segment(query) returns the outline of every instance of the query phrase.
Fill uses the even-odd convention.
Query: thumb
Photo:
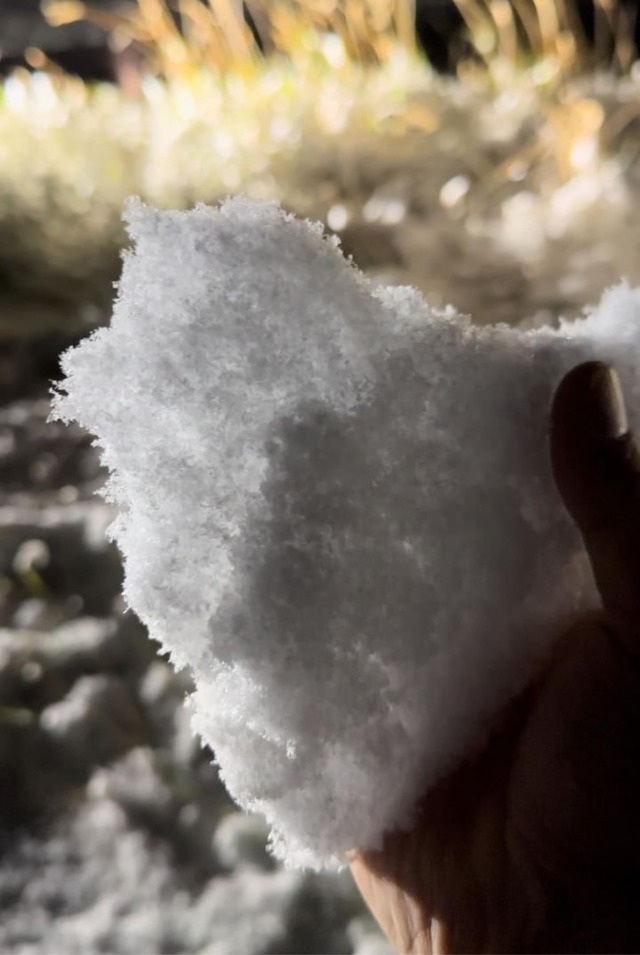
[[[619,379],[615,371],[602,362],[588,362],[577,367],[567,374],[557,389],[553,402],[551,432],[551,460],[555,480],[566,507],[582,534],[606,613],[629,649],[640,651],[640,455],[628,427],[625,406]]]

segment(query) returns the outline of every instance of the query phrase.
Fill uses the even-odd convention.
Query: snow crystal
[[[196,729],[212,747],[230,792],[242,807],[266,814],[274,852],[293,866],[339,865],[350,847],[378,847],[384,829],[407,820],[417,796],[485,738],[491,719],[528,680],[564,620],[597,599],[584,551],[553,487],[547,453],[548,408],[563,372],[592,356],[616,365],[629,398],[631,421],[640,407],[640,294],[623,285],[606,293],[599,308],[576,324],[525,332],[501,326],[480,329],[452,311],[434,312],[412,288],[376,288],[354,269],[320,227],[284,215],[275,205],[234,198],[213,209],[201,206],[190,212],[159,212],[131,200],[126,211],[136,250],[127,254],[112,323],[63,356],[66,380],[54,403],[57,416],[77,420],[96,434],[111,475],[108,494],[121,508],[112,532],[126,560],[125,598],[179,667],[190,667],[197,686],[192,702]]]

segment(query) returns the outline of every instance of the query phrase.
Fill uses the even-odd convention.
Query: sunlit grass
[[[575,0],[454,0],[465,23],[468,47],[458,64],[459,73],[463,78],[479,69],[485,80],[494,81],[498,88],[504,86],[505,76],[514,72],[532,72],[538,84],[557,88],[569,79],[601,68],[623,76],[631,70],[636,54],[633,40],[636,12],[632,4],[625,4],[618,0],[593,0],[593,37],[588,40]]]
[[[136,44],[146,57],[146,69],[169,81],[191,79],[201,70],[216,71],[245,70],[271,52],[277,52],[297,64],[319,55],[324,39],[329,33],[338,39],[350,60],[362,64],[384,64],[395,56],[399,47],[412,52],[416,47],[413,0],[271,0],[267,3],[257,0],[249,3],[258,37],[251,31],[242,14],[242,3],[237,0],[176,0],[171,4],[165,0],[141,0],[128,12],[116,14],[81,0],[45,0],[42,11],[53,26],[84,19],[92,21],[110,33],[116,47],[129,43]]]
[[[92,20],[110,33],[116,48],[132,42],[146,57],[146,68],[168,80],[190,78],[200,70],[221,71],[245,69],[273,51],[299,64],[313,58],[327,33],[339,38],[349,60],[362,65],[383,65],[396,55],[399,47],[415,55],[418,45],[415,30],[415,0],[250,0],[246,5],[254,23],[257,39],[242,15],[242,0],[141,0],[129,12],[114,14],[83,0],[44,0],[43,11],[53,26],[81,19]],[[486,76],[503,75],[506,66],[515,71],[536,67],[538,75],[555,82],[605,64],[622,73],[629,71],[634,57],[633,41],[634,7],[619,0],[594,0],[594,41],[588,44],[574,0],[454,0],[464,21],[466,46],[458,64],[463,75],[480,64]]]
[[[139,97],[131,98],[111,85],[88,86],[76,79],[43,73],[17,72],[5,82],[0,107],[0,227],[3,267],[17,287],[52,296],[64,276],[68,292],[80,294],[100,277],[113,272],[113,251],[122,241],[119,222],[122,199],[133,192],[161,206],[184,206],[242,190],[255,197],[282,198],[284,169],[312,140],[336,138],[348,131],[351,135],[383,134],[397,119],[407,130],[424,122],[423,113],[409,109],[414,90],[425,81],[425,67],[400,54],[373,76],[366,77],[352,67],[338,38],[327,36],[320,55],[309,62],[307,71],[294,68],[287,59],[267,61],[256,71],[218,72],[205,71],[167,81],[150,75],[144,77]]]
[[[514,194],[528,191],[545,198],[573,181],[605,171],[640,115],[640,92],[634,79],[617,86],[584,78],[608,49],[618,72],[631,69],[627,38],[610,2],[594,49],[587,48],[567,0],[457,0],[466,24],[470,56],[458,64],[458,76],[446,79],[435,76],[415,43],[411,0],[280,0],[271,4],[262,52],[233,0],[180,0],[177,22],[163,0],[142,0],[132,14],[115,16],[75,0],[50,0],[46,9],[52,23],[90,16],[110,31],[116,51],[131,42],[144,55],[135,90],[105,84],[92,86],[60,73],[37,51],[29,51],[37,72],[18,71],[4,83],[0,105],[0,267],[12,295],[35,296],[46,302],[89,302],[108,298],[123,237],[119,216],[124,198],[134,193],[159,206],[183,207],[237,192],[280,201],[300,214],[325,218],[334,229],[358,216],[375,220],[376,196],[389,183],[404,177],[416,205],[456,219],[463,208],[471,219],[490,215]]]

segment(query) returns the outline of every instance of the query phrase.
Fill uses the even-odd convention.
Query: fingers
[[[619,380],[614,370],[599,362],[588,362],[573,369],[561,382],[553,401],[551,432],[551,455],[554,477],[565,505],[582,534],[605,610],[627,638],[633,635],[635,652],[640,651],[640,455],[628,428],[625,407]]]

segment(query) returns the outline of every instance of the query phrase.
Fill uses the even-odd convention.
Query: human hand
[[[629,433],[617,375],[600,362],[589,362],[570,371],[557,390],[552,409],[551,456],[556,483],[566,506],[582,533],[602,600],[602,611],[580,620],[558,640],[538,678],[504,713],[484,752],[434,787],[421,803],[412,830],[387,833],[382,850],[353,853],[350,868],[361,893],[388,937],[401,953],[508,952],[640,952],[640,456]]]

